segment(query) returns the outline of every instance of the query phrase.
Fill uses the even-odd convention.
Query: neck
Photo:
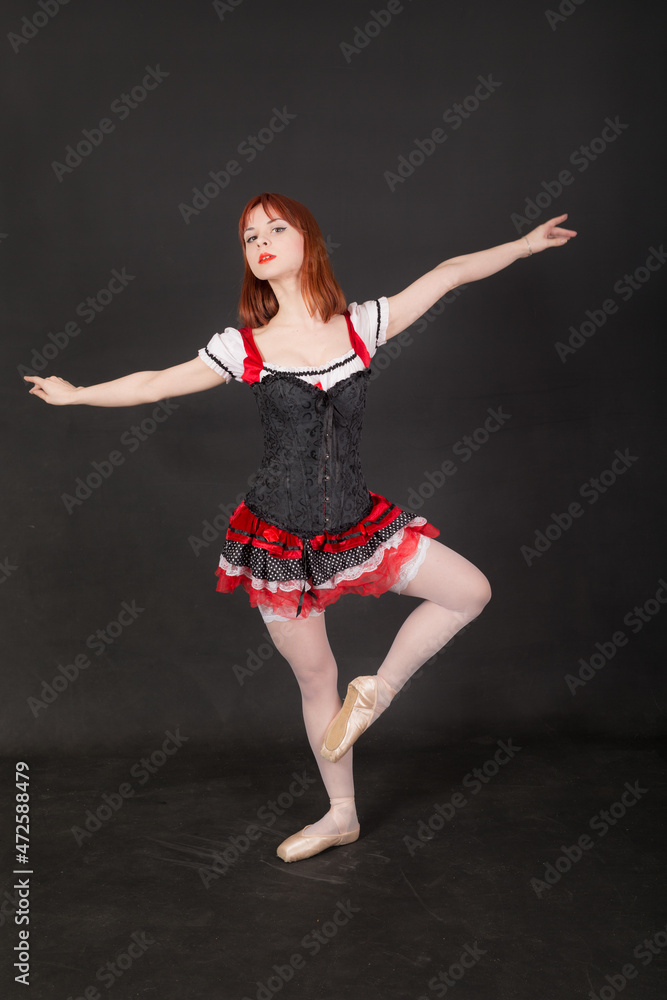
[[[274,319],[282,326],[288,326],[297,330],[316,330],[323,325],[318,311],[313,317],[309,312],[306,304],[302,296],[300,279],[299,275],[290,275],[269,282],[278,302],[278,311]]]

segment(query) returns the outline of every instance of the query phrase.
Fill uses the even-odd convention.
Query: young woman
[[[132,406],[204,390],[235,380],[249,385],[255,394],[264,431],[264,456],[251,488],[231,517],[217,570],[217,591],[230,592],[240,585],[260,611],[275,645],[290,664],[300,688],[306,732],[332,806],[322,818],[285,840],[276,851],[284,861],[296,861],[359,838],[359,826],[355,807],[351,747],[360,734],[380,716],[413,673],[484,609],[492,594],[486,577],[471,562],[436,540],[439,529],[366,487],[359,459],[359,443],[371,358],[379,347],[413,323],[448,291],[499,271],[518,259],[567,243],[577,233],[560,227],[566,213],[539,225],[528,235],[490,249],[445,260],[396,295],[348,305],[333,274],[321,232],[308,208],[288,197],[266,192],[251,199],[242,212],[238,230],[246,264],[239,311],[244,326],[216,333],[194,359],[164,370],[137,372],[99,385],[76,387],[58,376],[24,376],[34,384],[29,392],[54,405]],[[324,608],[346,593],[380,596],[389,590],[423,599],[401,626],[376,674],[353,679],[341,707],[336,663],[327,638]]]

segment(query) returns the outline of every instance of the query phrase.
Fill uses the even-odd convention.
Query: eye
[[[275,227],[273,228],[277,231],[283,231],[288,227],[283,226],[281,227]]]

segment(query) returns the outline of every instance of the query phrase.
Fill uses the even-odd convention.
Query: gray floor
[[[400,1000],[454,996],[460,1000],[560,1000],[592,997],[609,1000],[627,988],[623,997],[647,1000],[664,996],[667,912],[664,888],[666,795],[665,744],[647,740],[530,742],[495,734],[449,746],[396,745],[379,727],[355,747],[360,841],[290,865],[274,854],[279,841],[320,816],[327,806],[312,761],[295,741],[281,741],[260,759],[248,745],[139,762],[136,756],[109,759],[82,757],[31,761],[31,989],[14,984],[8,956],[19,938],[12,911],[17,899],[12,874],[5,874],[1,931],[6,996],[183,1000],[269,1000],[276,995],[303,1000]],[[5,823],[4,873],[13,871],[11,823]],[[5,786],[3,817],[11,817],[8,800],[14,789]],[[5,778],[14,762],[4,761]]]

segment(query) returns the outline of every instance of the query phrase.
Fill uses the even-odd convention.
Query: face
[[[244,235],[245,251],[249,266],[256,277],[266,280],[298,274],[302,265],[304,242],[302,234],[274,211],[270,210],[268,215],[260,205],[250,213]]]

